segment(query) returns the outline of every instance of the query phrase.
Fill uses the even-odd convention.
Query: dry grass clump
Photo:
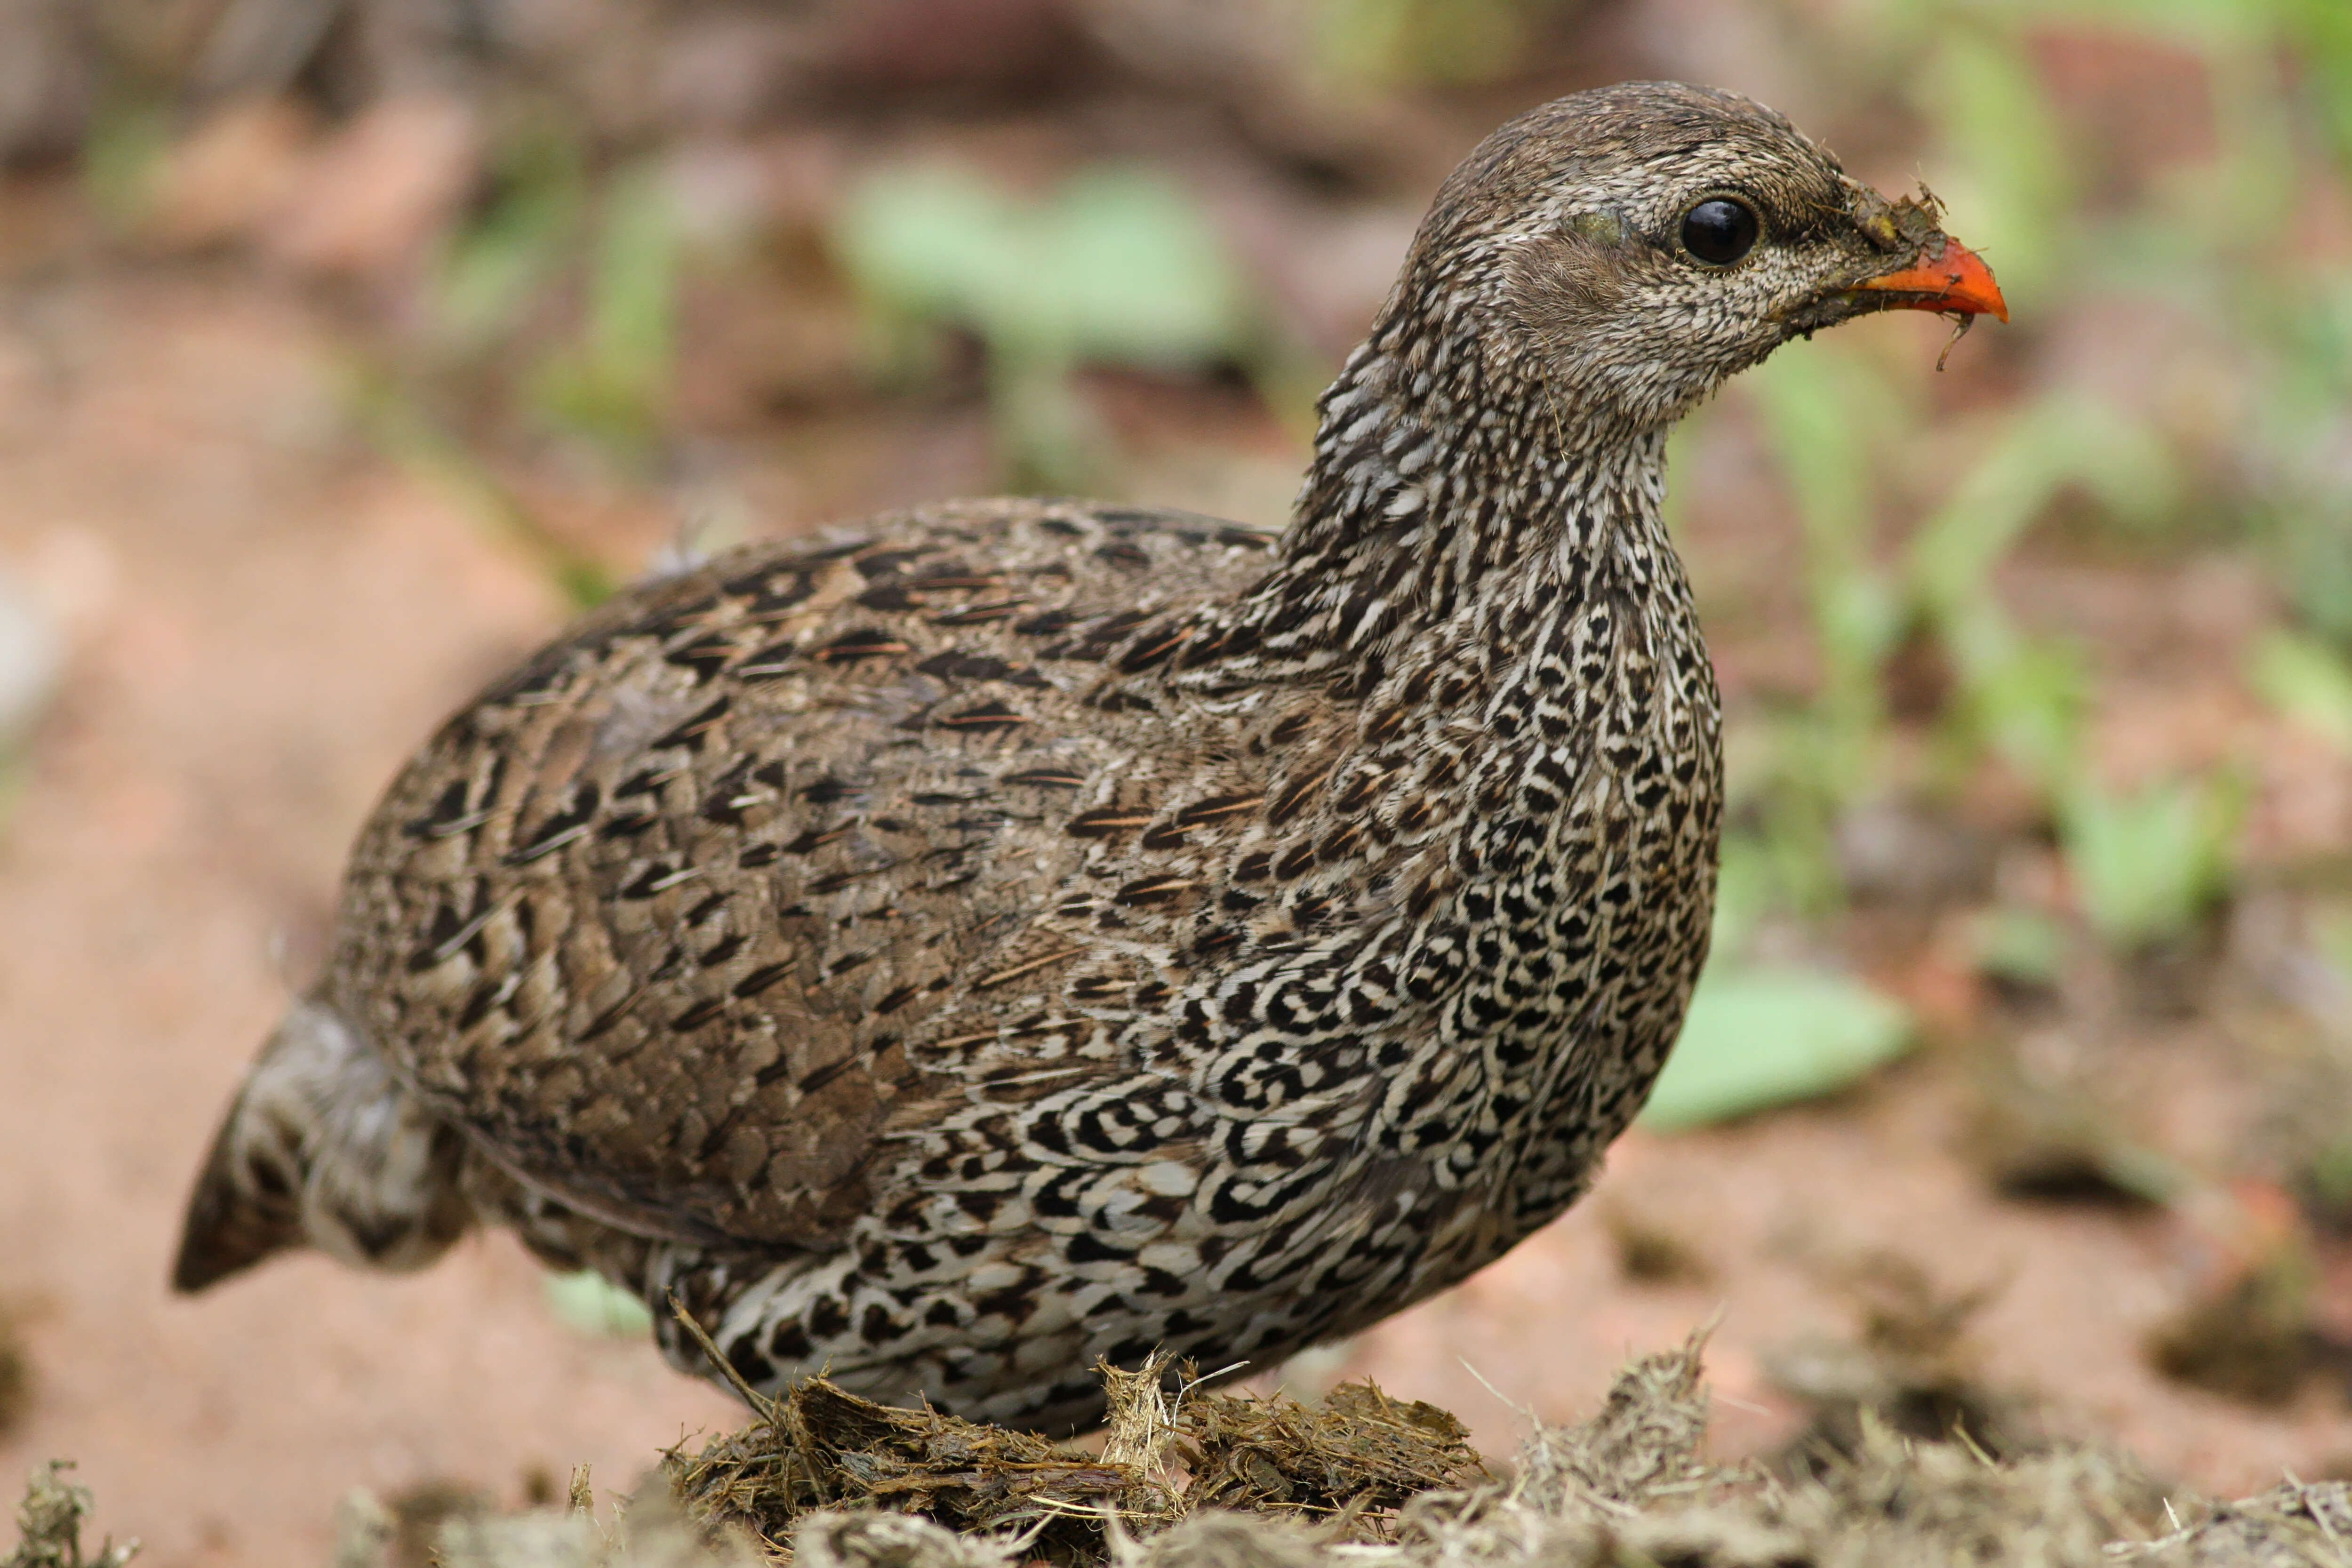
[[[1020,1432],[866,1401],[818,1377],[773,1401],[743,1389],[761,1418],[690,1457],[673,1450],[667,1462],[678,1500],[695,1519],[743,1527],[772,1544],[786,1542],[798,1523],[823,1510],[852,1505],[922,1517],[951,1531],[1019,1539],[1027,1556],[1062,1563],[1098,1563],[1121,1532],[1155,1532],[1207,1509],[1321,1523],[1328,1540],[1387,1540],[1402,1508],[1418,1495],[1493,1480],[1456,1417],[1424,1403],[1394,1400],[1369,1383],[1341,1386],[1316,1408],[1283,1395],[1256,1398],[1205,1392],[1190,1367],[1168,1389],[1168,1361],[1156,1356],[1136,1372],[1102,1368],[1110,1404],[1110,1430],[1100,1455]]]
[[[54,1459],[32,1474],[17,1513],[18,1544],[5,1557],[0,1557],[0,1568],[122,1568],[140,1549],[136,1539],[118,1545],[107,1538],[94,1554],[86,1555],[80,1540],[82,1524],[92,1511],[93,1502],[89,1489],[68,1483],[63,1477],[73,1468],[73,1461]]]
[[[678,1497],[690,1515],[708,1521],[740,1523],[772,1543],[783,1542],[798,1521],[824,1509],[853,1505],[924,1517],[955,1531],[1032,1531],[1039,1555],[1070,1555],[1100,1544],[1106,1513],[1139,1520],[1171,1509],[1163,1486],[1141,1465],[1096,1456],[1025,1433],[967,1422],[927,1409],[910,1410],[878,1405],[848,1394],[823,1377],[800,1383],[781,1400],[759,1402],[760,1419],[738,1433],[714,1439],[691,1458],[673,1450],[667,1462]]]
[[[2352,1560],[2352,1486],[2341,1481],[2311,1485],[2291,1480],[2256,1497],[2214,1507],[2204,1520],[2130,1553],[2130,1560],[2197,1568],[2337,1568]]]
[[[1423,1402],[1396,1400],[1369,1382],[1339,1384],[1316,1407],[1279,1395],[1262,1400],[1218,1394],[1195,1395],[1178,1414],[1175,1453],[1190,1479],[1181,1499],[1186,1512],[1211,1508],[1313,1519],[1333,1516],[1351,1521],[1351,1531],[1381,1533],[1402,1507],[1418,1494],[1494,1479],[1468,1441],[1467,1430],[1453,1414]]]

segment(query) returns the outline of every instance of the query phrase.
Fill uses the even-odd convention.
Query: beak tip
[[[1888,301],[1888,307],[1974,315],[1990,314],[2005,323],[2011,319],[2008,307],[1991,270],[1975,252],[1946,236],[1932,251],[1923,249],[1911,265],[1861,282],[1858,289],[1904,296]]]

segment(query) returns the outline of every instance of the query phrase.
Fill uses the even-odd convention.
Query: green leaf
[[[866,180],[847,203],[835,238],[844,266],[875,309],[917,321],[970,327],[995,352],[1064,363],[1084,361],[1161,366],[1197,365],[1246,347],[1249,323],[1244,290],[1213,231],[1193,204],[1163,177],[1130,167],[1100,167],[1080,172],[1043,202],[1022,202],[968,169],[929,166],[886,171]]]
[[[548,1276],[544,1282],[545,1298],[550,1310],[568,1328],[585,1336],[638,1339],[651,1332],[652,1315],[642,1300],[590,1269]]]
[[[1710,949],[1719,966],[1738,957],[1754,930],[1782,898],[1773,845],[1755,831],[1735,827],[1725,832],[1720,847],[1715,913]]]
[[[2307,91],[2336,142],[2338,156],[2352,168],[2352,10],[2338,0],[2277,0],[2277,7],[2288,25],[2289,47],[2308,79]]]
[[[2035,520],[2070,486],[2090,495],[2112,516],[2145,522],[2175,506],[2180,490],[2178,464],[2147,425],[2095,398],[2060,391],[1989,425],[1983,451],[1923,525],[1909,547],[1906,574],[1913,612],[1939,637],[1956,672],[1968,742],[1989,744],[2043,789],[2059,789],[2074,771],[2088,679],[2079,658],[2063,643],[2027,637],[2013,626],[1995,588],[1995,574]]]
[[[1169,181],[1138,169],[1099,168],[1081,173],[1066,184],[1048,215],[1046,239],[1058,256],[1057,279],[1074,343],[1084,357],[1149,365],[1193,366],[1244,347],[1246,314],[1243,289],[1219,239],[1195,205]]]
[[[2077,770],[2090,679],[2080,653],[2068,644],[2045,637],[2009,641],[1997,654],[1974,660],[1965,681],[1964,713],[1979,737],[2043,791],[2062,789]]]
[[[2042,911],[2013,906],[2005,906],[1987,910],[1974,921],[1969,936],[1977,970],[1990,977],[2024,984],[2054,984],[2062,975],[2067,933],[2060,922]]]
[[[2243,805],[2243,791],[2227,781],[2165,779],[2132,792],[2112,792],[2085,780],[2067,792],[2059,818],[2062,846],[2082,911],[2098,935],[2116,950],[2134,951],[2184,934],[2227,889],[2232,844]]]
[[[1823,701],[1848,722],[1865,729],[1876,721],[1876,674],[1903,630],[1905,608],[1893,585],[1871,560],[1874,493],[1873,452],[1893,448],[1898,437],[1894,414],[1900,395],[1864,357],[1822,346],[1806,353],[1781,355],[1759,369],[1750,384],[1804,526],[1808,584],[1815,633],[1827,667]]]
[[[989,352],[992,408],[1009,462],[1022,482],[1083,483],[1088,427],[1066,378],[1081,362],[1181,370],[1248,356],[1256,347],[1255,320],[1237,273],[1200,210],[1171,182],[1149,171],[1113,165],[1083,170],[1042,201],[1019,199],[968,168],[937,165],[884,170],[852,194],[834,235],[836,253],[883,331],[907,360],[911,330],[953,325],[976,332]]]
[[[2117,517],[2144,522],[2175,505],[2181,487],[2178,461],[2146,422],[2071,388],[2049,395],[2003,419],[1984,451],[1925,524],[1910,548],[1908,571],[1913,591],[1931,616],[1958,617],[1989,593],[1992,574],[2032,522],[2065,486],[2079,486]]]
[[[1792,968],[1717,967],[1707,971],[1696,993],[1682,1035],[1639,1121],[1643,1127],[1668,1131],[1704,1125],[1843,1089],[1907,1050],[1915,1037],[1912,1021],[1901,1005],[1854,981],[1830,973]]]
[[[2278,630],[2260,643],[2250,657],[2247,675],[2256,693],[2277,711],[2348,752],[2352,751],[2352,662],[2318,639]]]

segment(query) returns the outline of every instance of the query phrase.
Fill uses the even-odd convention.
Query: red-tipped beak
[[[1905,297],[1886,300],[1886,308],[1914,309],[1967,315],[1991,314],[2003,322],[2010,321],[2006,304],[1992,273],[1979,257],[1955,240],[1941,237],[1937,249],[1922,253],[1912,267],[1864,281],[1856,288]]]

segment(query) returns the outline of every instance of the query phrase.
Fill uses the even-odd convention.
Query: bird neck
[[[1473,330],[1403,331],[1396,320],[1383,320],[1323,396],[1315,454],[1275,567],[1239,606],[1262,655],[1331,670],[1352,661],[1382,662],[1397,640],[1442,626],[1477,635],[1479,622],[1514,623],[1586,600],[1604,580],[1615,590],[1663,587],[1678,602],[1685,591],[1663,528],[1664,430],[1633,426],[1557,396],[1525,362],[1496,363]]]

